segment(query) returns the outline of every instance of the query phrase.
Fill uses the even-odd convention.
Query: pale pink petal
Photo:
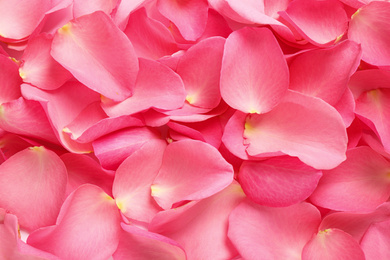
[[[244,136],[248,145],[247,151],[249,155],[255,156],[263,153],[282,152],[291,156],[297,156],[300,160],[308,165],[317,169],[331,169],[335,167],[345,160],[345,154],[347,146],[347,136],[345,127],[341,117],[335,109],[325,102],[317,98],[303,95],[296,92],[289,91],[283,101],[270,112],[262,115],[253,114],[248,116],[245,123],[245,127]]]
[[[54,224],[65,196],[65,192],[67,180],[67,173],[65,165],[55,153],[42,147],[30,147],[12,156],[0,166],[0,207],[7,209],[19,217],[20,225],[30,231],[45,226]]]
[[[389,179],[390,163],[369,147],[363,146],[347,150],[347,160],[332,170],[323,172],[323,176],[320,181],[317,188],[310,198],[313,203],[322,207],[342,211],[350,211],[367,212],[373,210],[388,199],[390,195],[390,184]]]
[[[200,37],[204,31],[207,23],[208,8],[208,4],[206,0],[187,0],[183,1],[169,0],[157,0],[157,6],[158,10],[167,18],[173,22],[178,28],[180,32],[185,39],[190,41],[194,41]]]
[[[62,26],[74,18],[73,15],[73,0],[53,0],[52,3],[52,8],[47,12],[46,13],[44,20],[43,26],[41,30],[41,32],[47,33],[53,35],[54,35],[57,30]]]
[[[301,93],[321,98],[328,103],[333,106],[338,102],[346,90],[349,78],[356,70],[359,64],[361,56],[361,49],[359,45],[354,42],[347,40],[333,47],[325,49],[318,49],[305,52],[295,57],[289,66],[290,70],[290,84],[289,88]]]
[[[227,38],[224,51],[221,74],[221,95],[228,105],[245,113],[266,113],[276,106],[285,94],[288,87],[289,77],[287,65],[280,48],[275,38],[270,30],[265,28],[245,28],[234,32]]]
[[[92,147],[90,143],[82,144],[73,141],[68,134],[63,131],[65,127],[73,121],[86,107],[92,103],[100,100],[100,95],[86,87],[80,83],[72,81],[69,81],[59,88],[52,91],[44,91],[26,84],[22,84],[22,92],[24,97],[28,99],[39,101],[42,105],[51,123],[56,131],[56,134],[62,145],[68,150],[80,153],[81,152],[92,152]]]
[[[113,19],[116,25],[122,30],[124,30],[128,24],[129,14],[134,13],[137,9],[142,8],[142,6],[148,3],[150,1],[144,0],[121,0],[117,7],[115,15]]]
[[[341,230],[335,229],[326,229],[318,232],[305,246],[302,252],[302,260],[326,260],[330,259],[339,260],[365,260],[364,254],[357,241],[350,235]]]
[[[110,116],[129,115],[146,110],[152,107],[164,110],[170,110],[177,109],[183,106],[185,99],[185,91],[182,79],[173,71],[165,65],[155,61],[143,59],[139,59],[140,70],[138,74],[136,83],[133,91],[133,95],[123,101],[118,103],[103,99],[102,106],[105,112]]]
[[[313,205],[304,202],[287,207],[279,208],[274,208],[262,206],[246,200],[233,210],[229,218],[229,229],[228,236],[243,258],[248,260],[267,259],[283,260],[288,259],[301,259],[301,253],[304,246],[316,232],[321,219],[319,211]]]
[[[138,57],[146,58],[155,60],[164,56],[173,54],[179,50],[174,38],[168,28],[164,26],[161,22],[148,17],[144,8],[142,8],[131,14],[129,20],[128,24],[124,32],[130,40]]]
[[[367,260],[390,259],[390,220],[383,221],[385,222],[376,223],[370,226],[370,227],[365,234],[360,244],[362,248]]]
[[[82,143],[86,143],[91,142],[98,138],[115,131],[128,127],[143,126],[143,122],[138,118],[130,115],[126,116],[114,117],[108,117],[101,107],[100,102],[94,102],[87,107],[68,125],[62,130],[69,134],[70,134],[71,138],[76,141]]]
[[[82,185],[88,183],[98,186],[103,189],[104,192],[111,196],[112,192],[112,186],[114,178],[113,172],[102,169],[101,165],[96,161],[90,157],[86,155],[70,153],[68,153],[61,155],[61,159],[64,163],[66,167],[68,174],[68,181],[67,185],[66,194],[68,195]]]
[[[356,100],[365,92],[375,89],[381,88],[386,89],[390,89],[390,71],[382,69],[367,69],[365,70],[360,70],[355,73],[350,79],[348,85],[352,92]]]
[[[238,173],[238,179],[246,195],[258,204],[273,207],[280,207],[293,205],[304,200],[310,196],[316,187],[322,175],[321,171],[316,170],[304,164],[296,158],[283,156],[273,158],[263,161],[244,161]]]
[[[164,152],[167,145],[165,141],[161,140],[154,140],[146,143],[126,159],[117,169],[113,186],[113,194],[119,209],[126,217],[140,221],[149,223],[161,208],[156,203],[151,196],[151,186],[161,166]]]
[[[198,200],[206,198],[220,191],[229,185],[233,180],[233,169],[231,165],[227,163],[216,149],[212,146],[203,142],[192,140],[184,140],[172,143],[167,147],[165,151],[161,168],[151,188],[153,197],[160,206],[165,209],[170,209],[173,204],[186,200]]]
[[[331,228],[336,228],[344,231],[349,234],[353,236],[357,242],[360,242],[364,234],[371,224],[384,221],[389,219],[390,215],[390,203],[386,202],[373,211],[368,213],[358,213],[338,212],[327,215],[322,221],[319,230],[323,230]]]
[[[156,259],[163,260],[186,260],[186,255],[184,251],[178,243],[164,236],[134,227],[135,226],[126,225],[122,223],[121,225],[123,230],[121,233],[120,241],[118,247],[113,256],[114,260],[129,260],[127,259],[144,260]]]
[[[222,37],[211,37],[192,46],[181,58],[177,66],[177,72],[183,80],[187,94],[186,98],[187,102],[196,107],[209,108],[215,108],[220,102],[221,97],[219,85],[222,58],[225,41]]]
[[[153,139],[160,139],[158,132],[149,128],[145,127],[139,127],[135,128],[131,128],[125,129],[109,134],[98,139],[93,142],[94,153],[99,160],[104,169],[108,169],[115,170],[123,161],[125,159],[138,149],[145,143]]]
[[[73,0],[73,13],[75,18],[77,18],[84,15],[90,14],[96,11],[102,11],[108,15],[110,15],[114,8],[116,7],[118,0]]]
[[[56,225],[43,228],[35,231],[28,236],[27,243],[30,245],[53,254],[63,259],[87,259],[106,260],[113,254],[116,249],[119,242],[120,228],[120,215],[114,200],[98,187],[90,184],[86,184],[81,186],[70,195],[64,203],[61,209]]]
[[[36,28],[44,17],[46,11],[50,10],[51,4],[51,0],[9,0],[5,1],[0,1],[0,10],[2,10],[2,14],[0,18],[0,37],[9,39],[13,40],[17,40],[25,38],[29,36]]]
[[[91,14],[80,17],[68,23],[58,30],[53,39],[51,54],[53,58],[68,70],[82,83],[92,89],[113,100],[120,101],[130,96],[132,93],[138,70],[138,61],[132,45],[124,33],[118,29],[110,18],[100,10]]]
[[[390,66],[390,48],[389,44],[390,36],[390,21],[388,18],[390,15],[390,3],[383,1],[374,1],[359,9],[351,18],[349,25],[348,38],[356,42],[361,44],[363,52],[362,59],[371,64],[379,66]]]
[[[8,102],[16,99],[21,96],[20,85],[23,82],[19,75],[18,70],[18,65],[10,58],[6,56],[0,54],[0,83],[1,87],[0,98],[0,104]]]
[[[45,113],[40,103],[35,101],[27,100],[21,97],[11,102],[0,104],[0,127],[5,130],[16,134],[23,135],[40,139],[55,143],[58,143],[57,139]]]
[[[52,40],[51,36],[46,34],[42,34],[30,40],[22,57],[22,63],[19,70],[19,73],[25,83],[29,83],[41,89],[52,90],[60,87],[73,76],[50,56],[50,52]]]
[[[340,37],[344,34],[348,26],[348,18],[342,4],[336,0],[296,0],[291,2],[285,12],[279,14],[292,25],[301,35],[303,37],[314,45],[331,45]]]
[[[245,197],[240,187],[237,183],[233,183],[222,191],[208,198],[195,202],[191,202],[183,206],[158,213],[149,227],[150,231],[155,232],[168,237],[178,242],[184,249],[187,255],[187,259],[230,259],[238,254],[237,252],[227,237],[228,217],[230,213]]]

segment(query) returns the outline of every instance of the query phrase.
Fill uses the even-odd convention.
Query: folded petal
[[[220,192],[208,198],[195,202],[191,202],[183,206],[158,213],[149,226],[149,230],[168,237],[178,242],[184,249],[187,255],[187,259],[230,259],[237,255],[237,252],[227,237],[228,217],[230,213],[245,197],[240,187],[237,183],[233,183]]]
[[[114,200],[98,187],[90,184],[86,184],[81,186],[70,195],[68,196],[61,209],[56,225],[43,228],[35,231],[28,236],[27,243],[37,248],[51,253],[63,259],[97,259],[106,260],[114,253],[119,243],[120,227],[120,215]]]
[[[122,229],[119,245],[113,256],[114,260],[125,260],[129,259],[146,260],[152,259],[167,260],[185,260],[186,256],[185,252],[177,242],[161,235],[140,229],[133,226],[122,224],[121,223]]]
[[[329,259],[342,260],[346,259],[353,260],[364,260],[365,258],[364,254],[357,241],[353,239],[353,237],[341,230],[335,229],[326,229],[318,232],[305,246],[302,252],[302,260],[325,260]]]
[[[245,28],[234,32],[227,38],[224,51],[221,73],[221,95],[228,105],[245,113],[266,113],[276,106],[284,95],[288,87],[289,77],[287,65],[282,52],[275,38],[270,30],[265,28]]]
[[[183,106],[185,99],[185,91],[182,79],[173,71],[166,66],[156,61],[148,60],[140,58],[139,61],[140,70],[138,74],[132,96],[119,103],[110,101],[105,101],[103,98],[102,106],[104,110],[108,115],[112,116],[129,115],[146,110],[152,107],[164,110],[170,110],[177,109]]]
[[[297,0],[291,2],[285,12],[279,14],[286,20],[307,40],[313,44],[320,46],[333,44],[336,40],[344,34],[348,26],[348,18],[343,6],[338,0]]]
[[[385,221],[371,225],[365,234],[360,244],[362,248],[367,260],[387,259],[390,258],[390,221],[389,219]]]
[[[185,39],[190,41],[194,41],[200,37],[204,31],[207,22],[208,8],[208,4],[206,0],[187,0],[183,1],[169,0],[157,0],[157,6],[158,10],[167,18],[173,22],[178,28],[180,32]]]
[[[344,211],[351,211],[366,212],[374,210],[378,206],[388,200],[390,193],[390,179],[389,175],[390,169],[390,163],[379,154],[370,148],[365,146],[361,146],[347,151],[347,159],[337,167],[329,171],[324,171],[323,176],[320,181],[317,188],[310,198],[312,202],[319,206],[335,210]]]
[[[80,17],[70,22],[57,31],[53,40],[51,54],[53,58],[73,74],[81,83],[107,97],[116,101],[120,101],[131,96],[138,70],[138,61],[132,45],[124,33],[118,29],[110,18],[103,11],[98,11],[91,14]]]
[[[0,84],[2,88],[0,95],[0,104],[8,102],[16,99],[21,96],[20,85],[23,82],[18,73],[18,66],[13,60],[6,56],[0,54]]]
[[[321,219],[319,211],[313,205],[304,202],[287,207],[279,208],[272,208],[259,205],[246,200],[237,207],[231,213],[229,219],[229,227],[228,236],[243,258],[248,260],[265,259],[273,259],[277,260],[290,259],[301,259],[301,253],[304,246],[316,232]]]
[[[383,1],[374,1],[360,8],[351,18],[349,25],[348,38],[360,44],[361,44],[363,53],[362,59],[371,64],[379,66],[390,66],[390,47],[388,43],[389,42],[390,28],[390,22],[388,18],[390,14],[390,3]]]
[[[347,146],[347,136],[345,126],[340,116],[336,110],[328,104],[320,99],[300,94],[296,92],[289,91],[283,101],[270,112],[262,115],[249,115],[246,120],[244,134],[245,140],[248,145],[247,151],[249,155],[255,156],[264,153],[279,152],[279,151],[291,156],[297,156],[301,161],[314,168],[319,169],[331,169],[335,167],[345,160],[345,154]]]
[[[221,97],[219,85],[223,51],[225,40],[221,37],[211,37],[194,45],[181,57],[177,67],[177,72],[183,80],[187,94],[186,101],[194,106],[205,108],[215,108],[220,102]]]
[[[162,165],[157,176],[152,185],[152,195],[158,204],[165,209],[170,209],[173,204],[186,200],[198,200],[206,198],[227,187],[233,180],[233,169],[231,165],[227,163],[217,150],[212,146],[203,142],[192,140],[184,140],[172,143],[166,148],[163,159]]]
[[[284,156],[272,158],[264,161],[244,161],[239,171],[238,178],[241,185],[247,196],[260,205],[275,207],[289,206],[302,201],[309,197],[317,186],[318,182],[322,175],[322,173],[303,163],[296,158]]]
[[[152,198],[150,188],[161,166],[164,152],[167,145],[165,141],[161,140],[154,140],[146,143],[127,158],[117,169],[113,186],[113,194],[119,209],[126,217],[140,221],[149,223],[152,219],[161,209]]]
[[[37,228],[54,224],[64,199],[67,180],[67,171],[65,165],[55,153],[43,147],[30,147],[12,156],[0,166],[0,207],[4,208],[14,213],[18,218],[21,226],[30,231],[37,229]]]

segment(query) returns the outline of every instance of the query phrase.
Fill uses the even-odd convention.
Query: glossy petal
[[[371,64],[379,66],[390,66],[390,48],[388,43],[390,39],[390,22],[388,18],[390,14],[390,3],[383,1],[374,1],[359,9],[351,18],[348,33],[348,38],[356,42],[361,44],[363,52],[363,60]]]
[[[288,87],[289,78],[287,65],[280,48],[270,30],[263,28],[256,29],[252,28],[244,28],[231,34],[226,41],[222,63],[221,78],[221,95],[228,105],[245,113],[266,113],[276,106],[284,95]]]
[[[27,243],[39,249],[44,250],[58,256],[62,259],[87,259],[106,260],[113,254],[117,247],[119,242],[120,224],[120,216],[114,200],[98,187],[90,184],[86,184],[81,186],[70,195],[64,203],[61,209],[56,225],[43,228],[31,233],[27,241]]]
[[[170,110],[177,109],[183,106],[185,99],[185,91],[182,79],[173,71],[166,66],[158,62],[144,59],[139,59],[140,69],[134,89],[133,96],[130,97],[119,103],[103,100],[102,106],[106,113],[111,116],[129,115],[146,110],[152,107],[164,110]]]
[[[16,63],[8,57],[0,54],[0,85],[2,86],[2,90],[0,94],[0,104],[8,102],[16,99],[21,96],[20,88],[20,84],[23,82],[18,73],[18,67]]]
[[[257,203],[261,205],[276,207],[289,206],[302,201],[309,197],[316,187],[322,175],[320,171],[314,169],[302,163],[296,158],[283,156],[273,158],[263,161],[244,161],[240,169],[238,177],[240,183],[247,196]]]
[[[177,66],[177,72],[183,80],[187,94],[186,99],[191,105],[204,108],[215,108],[220,102],[221,96],[219,87],[220,75],[223,51],[225,40],[221,37],[211,37],[206,39],[191,47],[181,58]]]
[[[67,172],[65,166],[58,156],[53,152],[42,147],[31,147],[16,154],[0,165],[0,207],[7,209],[17,215],[19,219],[20,225],[30,231],[45,226],[54,224],[65,196],[65,192],[67,180]]]
[[[246,118],[244,136],[248,145],[247,151],[250,156],[261,155],[261,153],[282,152],[291,156],[297,156],[300,160],[308,165],[317,169],[331,169],[335,167],[345,160],[345,154],[347,146],[347,137],[344,124],[340,116],[335,109],[320,99],[303,95],[295,92],[290,91],[281,103],[270,112],[263,115],[251,115]]]
[[[109,17],[100,10],[91,14],[83,16],[70,22],[57,31],[53,40],[51,54],[55,60],[67,69],[81,82],[90,88],[113,100],[120,101],[130,96],[133,88],[138,70],[138,61],[132,45],[124,33],[117,28]]]
[[[52,58],[50,54],[52,39],[51,35],[42,34],[30,40],[22,57],[23,61],[19,69],[19,73],[23,79],[23,82],[29,83],[41,89],[50,90],[56,89],[63,85],[68,80],[73,77],[68,71]]]
[[[156,232],[177,241],[184,249],[187,255],[187,260],[198,259],[230,259],[238,254],[237,252],[227,237],[227,233],[228,217],[231,211],[243,200],[245,196],[237,183],[233,183],[222,191],[208,198],[195,202],[191,202],[181,207],[160,212],[153,220],[149,228],[151,232]]]
[[[248,260],[267,259],[283,260],[284,259],[301,259],[301,253],[304,246],[309,241],[313,234],[317,232],[317,228],[320,222],[320,213],[313,205],[306,203],[301,203],[282,208],[272,208],[258,205],[248,200],[246,200],[233,210],[229,218],[229,229],[228,236],[235,246],[243,258]]]
[[[171,208],[173,204],[186,200],[198,200],[206,198],[223,189],[229,185],[233,180],[233,169],[231,165],[227,163],[215,148],[208,144],[199,141],[189,140],[184,140],[172,143],[166,148],[163,159],[162,165],[158,174],[152,185],[152,195],[157,202],[162,208],[167,209]]]
[[[338,37],[342,36],[348,27],[348,18],[342,4],[336,0],[297,0],[291,2],[285,12],[281,13],[281,16],[294,26],[295,29],[307,40],[313,44],[321,46],[324,45],[329,45],[334,43]]]
[[[126,217],[140,221],[149,223],[161,208],[156,203],[151,196],[151,192],[150,188],[161,166],[163,156],[166,146],[166,142],[162,140],[153,140],[146,143],[126,159],[118,168],[116,172],[113,188],[113,194],[119,208]]]
[[[373,210],[388,199],[390,195],[390,163],[377,153],[370,148],[365,146],[351,149],[347,152],[347,160],[332,170],[328,171],[324,171],[324,174],[320,181],[318,186],[310,198],[312,202],[319,206],[336,210],[347,211],[361,211],[365,212]]]
[[[372,224],[365,234],[361,242],[361,246],[363,250],[367,260],[371,260],[386,259],[390,258],[390,232],[389,234],[390,226],[390,220],[386,220],[386,221],[378,223]]]
[[[326,260],[330,259],[339,260],[365,260],[364,254],[358,243],[348,234],[341,230],[335,229],[325,229],[327,230],[320,231],[307,243],[302,252],[302,260]]]
[[[186,40],[194,41],[200,37],[204,31],[207,21],[208,8],[208,4],[206,0],[186,0],[182,1],[170,0],[157,0],[157,6],[158,10],[167,18],[173,22],[178,28],[180,32]]]
[[[163,260],[186,260],[186,255],[184,251],[178,243],[168,238],[155,233],[149,232],[129,225],[121,224],[123,230],[121,233],[120,241],[117,249],[113,256],[115,260],[125,260],[129,259],[142,260],[156,259]]]

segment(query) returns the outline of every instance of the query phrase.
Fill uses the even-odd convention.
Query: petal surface
[[[386,221],[378,223],[373,224],[367,231],[364,236],[361,242],[361,246],[363,250],[367,260],[386,259],[390,258],[390,220],[386,220]]]
[[[2,87],[2,90],[0,94],[0,104],[14,100],[21,96],[20,85],[23,82],[18,73],[18,68],[17,64],[8,57],[0,54],[0,83]]]
[[[289,82],[289,75],[287,65],[280,48],[275,38],[269,29],[263,28],[256,29],[252,28],[245,28],[234,32],[228,37],[226,41],[222,63],[221,76],[221,95],[228,105],[245,113],[265,113],[271,110],[282,98],[286,92]]]

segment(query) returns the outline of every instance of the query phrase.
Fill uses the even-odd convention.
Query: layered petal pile
[[[232,259],[363,260],[390,260],[390,2],[364,0],[30,0],[0,0],[0,177],[0,259],[69,260],[143,260],[228,260]]]

